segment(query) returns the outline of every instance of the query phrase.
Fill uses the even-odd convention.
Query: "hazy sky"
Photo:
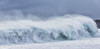
[[[13,11],[17,12],[15,11],[19,12],[18,11],[25,14],[34,14],[35,15],[43,18],[44,17],[45,18],[53,16],[61,15],[70,14],[80,14],[90,16],[92,16],[92,18],[100,19],[100,0],[0,0],[0,13],[3,13],[1,12],[6,13],[11,13],[9,12]]]

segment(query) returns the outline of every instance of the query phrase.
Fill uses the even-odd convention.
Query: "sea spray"
[[[11,44],[26,43],[30,43],[45,42],[55,41],[68,40],[73,40],[81,38],[86,38],[91,37],[96,33],[98,32],[96,23],[90,18],[84,16],[78,15],[66,15],[63,17],[59,17],[51,19],[44,21],[40,21],[24,20],[13,21],[1,22],[0,25],[0,42],[1,46],[3,44]]]

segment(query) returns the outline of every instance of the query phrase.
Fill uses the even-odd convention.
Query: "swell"
[[[44,21],[39,21],[23,20],[13,21],[1,22],[0,25],[0,42],[1,46],[3,44],[11,44],[26,43],[31,43],[46,42],[54,41],[69,40],[74,40],[78,39],[83,38],[93,37],[94,34],[98,32],[97,29],[98,31],[96,23],[90,18],[84,16],[78,15],[66,15],[63,17],[59,17],[51,19]]]

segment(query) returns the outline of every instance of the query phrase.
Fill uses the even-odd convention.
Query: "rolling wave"
[[[62,17],[58,17],[50,19],[43,21],[39,21],[25,20],[9,21],[4,22],[0,22],[0,42],[1,46],[3,44],[11,44],[26,43],[32,43],[45,42],[56,41],[69,40],[73,40],[82,38],[93,37],[94,34],[98,32],[97,26],[96,24],[91,18],[80,15],[66,15]]]

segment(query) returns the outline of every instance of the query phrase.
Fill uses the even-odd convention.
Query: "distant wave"
[[[58,17],[46,20],[47,21],[39,21],[25,20],[9,21],[4,22],[0,22],[0,42],[1,46],[3,44],[11,44],[26,43],[30,43],[43,42],[56,41],[67,40],[71,40],[83,38],[92,37],[94,34],[98,32],[97,26],[96,24],[91,18],[80,15],[66,15],[62,17]]]

